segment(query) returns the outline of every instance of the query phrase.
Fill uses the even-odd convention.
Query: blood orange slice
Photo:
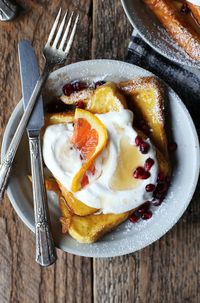
[[[83,165],[79,171],[77,172],[72,181],[72,191],[75,192],[79,190],[83,187],[88,183],[87,170],[91,171],[89,172],[93,174],[95,169],[93,164],[95,160],[105,147],[108,139],[106,127],[104,125],[95,115],[86,110],[80,109],[76,109],[75,113],[74,130],[72,138],[72,143],[80,152],[81,157],[83,162]]]

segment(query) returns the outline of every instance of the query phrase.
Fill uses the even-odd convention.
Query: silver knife
[[[44,124],[44,117],[42,96],[40,96],[36,104],[27,126],[27,130],[29,142],[32,176],[35,221],[36,241],[36,262],[43,266],[48,266],[54,263],[57,259],[53,239],[51,234],[47,200],[46,190],[45,190],[43,170],[42,157],[40,139],[40,130]],[[39,69],[35,53],[29,41],[22,40],[19,43],[18,47],[22,88],[23,96],[23,104],[25,109],[39,76]]]

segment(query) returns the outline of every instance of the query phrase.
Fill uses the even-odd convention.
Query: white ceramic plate
[[[157,208],[150,220],[133,224],[128,221],[123,224],[114,231],[103,238],[95,244],[80,244],[67,235],[62,235],[59,220],[59,211],[56,196],[51,194],[49,198],[49,203],[54,234],[57,246],[63,250],[77,255],[93,257],[106,257],[117,256],[134,252],[150,244],[158,239],[166,233],[177,221],[181,216],[190,202],[196,186],[199,172],[199,146],[196,131],[190,116],[186,108],[176,94],[168,87],[166,87],[166,93],[169,104],[168,107],[171,117],[171,128],[173,132],[174,138],[178,145],[172,183],[171,187],[165,200],[161,206]],[[53,96],[61,94],[63,84],[69,81],[77,79],[89,79],[93,80],[102,79],[114,81],[118,81],[132,79],[139,76],[148,76],[152,74],[136,66],[118,61],[106,60],[91,60],[77,63],[64,67],[53,73],[51,75],[46,87],[44,100],[47,100]],[[30,173],[29,154],[26,134],[23,139],[20,145],[17,153],[12,174],[7,192],[10,200],[18,215],[29,228],[34,232],[34,218],[33,211],[32,190],[31,185],[27,178]],[[22,102],[20,102],[15,109],[9,121],[4,135],[2,147],[2,155],[4,155],[22,114]]]
[[[169,59],[183,65],[192,66],[190,67],[200,68],[200,65],[198,61],[191,59],[183,49],[179,47],[169,35],[161,24],[150,10],[145,4],[142,0],[121,0],[124,9],[127,16],[133,27],[137,29],[142,38],[153,48],[158,52]]]

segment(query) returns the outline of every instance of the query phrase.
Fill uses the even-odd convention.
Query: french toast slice
[[[103,214],[91,215],[84,217],[72,214],[64,198],[60,196],[59,204],[62,216],[60,219],[62,226],[62,232],[64,233],[68,232],[72,238],[76,239],[79,243],[91,243],[95,242],[100,238],[107,233],[111,231],[115,228],[120,224],[130,217],[134,210],[130,211],[120,214]]]
[[[181,13],[180,6],[181,2],[176,0],[143,0],[145,3],[153,12],[172,37],[187,53],[190,57],[196,60],[200,60],[200,30],[197,25],[193,19],[193,17],[196,17],[199,12],[193,5],[192,8],[194,16],[192,17],[186,14]]]
[[[73,122],[74,118],[74,111],[70,111],[66,112],[52,113],[49,113],[45,114],[45,127],[49,126],[50,125],[62,123],[68,123]]]
[[[115,83],[108,82],[104,84],[95,89],[91,89],[89,90],[93,92],[89,95],[82,92],[82,94],[86,96],[86,98],[77,100],[78,99],[73,97],[71,98],[67,96],[63,95],[60,98],[60,100],[69,105],[75,105],[78,101],[82,101],[85,107],[84,108],[89,111],[93,113],[96,113],[101,114],[106,113],[110,111],[118,111],[123,108],[127,108],[126,100],[125,99],[123,95],[119,92],[117,87]],[[75,94],[76,96],[76,93],[72,93]]]
[[[62,195],[67,202],[68,205],[71,210],[71,212],[75,215],[81,216],[81,217],[90,215],[95,213],[99,210],[98,209],[87,206],[87,205],[74,197],[73,193],[69,192],[58,180],[56,180]]]
[[[168,160],[167,141],[164,126],[164,91],[160,83],[154,77],[147,77],[131,81],[119,83],[117,86],[123,96],[124,95],[128,101],[129,108],[138,111],[138,116],[146,121],[152,130],[152,136],[151,138],[157,150],[157,157],[159,165],[159,170],[163,172],[165,176],[169,176],[171,172],[171,168]],[[61,219],[62,229],[64,233],[68,233],[80,243],[92,243],[98,240],[105,234],[111,231],[128,218],[130,217],[134,210],[120,214],[98,214],[97,209],[89,207],[81,201],[77,201],[73,194],[68,192],[58,181],[57,183],[60,190],[59,194],[60,198],[60,208],[62,216]],[[155,119],[155,110],[156,108],[156,113],[160,115],[159,123],[155,123],[153,116]],[[56,117],[55,113],[53,121],[58,121],[58,123],[63,123],[67,121],[60,119],[58,113],[58,120]],[[73,111],[71,114],[70,122],[73,121]],[[96,102],[103,102],[102,98],[99,98]],[[145,137],[145,135],[140,131],[140,136]],[[52,186],[48,183],[48,188],[53,188],[53,184]]]
[[[150,132],[148,130],[148,135],[154,144],[157,148],[163,154],[166,159],[168,159],[168,146],[166,133],[165,128],[165,117],[164,113],[165,109],[164,98],[165,100],[165,94],[164,89],[160,82],[154,77],[144,77],[125,82],[118,83],[119,90],[127,97],[128,106],[134,113],[134,126],[139,129],[145,125]]]

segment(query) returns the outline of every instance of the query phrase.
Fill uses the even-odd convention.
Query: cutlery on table
[[[9,146],[5,156],[2,160],[2,163],[0,169],[0,200],[2,199],[7,183],[10,173],[13,161],[19,144],[34,107],[44,85],[50,73],[56,65],[62,65],[65,61],[69,53],[74,37],[77,26],[79,15],[73,16],[73,12],[70,17],[67,23],[67,12],[65,15],[59,27],[58,26],[60,20],[61,14],[61,9],[60,9],[53,25],[46,44],[43,50],[43,54],[45,59],[45,65],[41,75],[38,80],[34,88],[25,110]],[[41,208],[39,215],[40,217],[44,217],[44,214],[41,212],[46,208]],[[35,215],[38,217],[38,214]]]
[[[62,21],[56,34],[57,29],[61,14],[61,9],[60,9],[53,25],[46,44],[43,50],[43,54],[45,59],[45,65],[43,71],[38,80],[35,86],[26,108],[24,112],[17,128],[8,148],[7,152],[2,161],[0,168],[0,200],[2,200],[7,183],[11,168],[13,160],[25,129],[37,99],[40,94],[41,90],[45,83],[50,73],[56,65],[62,65],[65,61],[69,53],[74,37],[79,17],[78,14],[73,22],[73,12],[71,15],[68,22],[65,31],[64,29],[67,16],[67,12]]]
[[[50,229],[47,199],[46,191],[44,182],[42,158],[40,139],[40,130],[44,124],[44,117],[42,96],[40,96],[29,120],[27,127],[27,131],[29,142],[31,165],[33,189],[34,210],[35,216],[36,247],[36,261],[43,266],[48,266],[54,263],[57,258],[54,244]],[[24,109],[26,109],[28,102],[39,76],[39,70],[37,60],[34,51],[29,41],[21,41],[18,46],[20,69],[23,97],[23,101]]]
[[[17,15],[19,10],[19,6],[16,2],[9,0],[0,0],[0,21],[9,21],[14,19]]]

